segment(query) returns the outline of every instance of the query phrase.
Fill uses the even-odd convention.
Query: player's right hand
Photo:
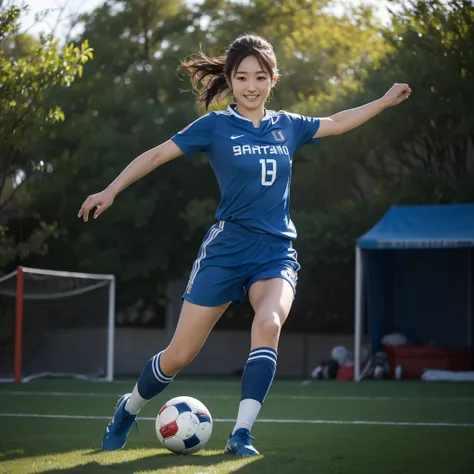
[[[78,213],[78,218],[83,218],[84,222],[88,221],[89,214],[94,208],[93,217],[95,219],[107,209],[111,206],[115,198],[115,194],[108,188],[100,192],[89,196],[88,196],[82,205]]]

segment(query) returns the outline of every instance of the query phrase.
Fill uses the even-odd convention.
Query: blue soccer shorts
[[[187,287],[181,298],[195,304],[205,306],[216,306],[230,302],[240,303],[248,296],[248,292],[252,284],[260,280],[272,278],[282,278],[288,281],[295,292],[297,277],[297,273],[300,267],[297,260],[297,252],[293,249],[291,241],[267,234],[258,234],[247,230],[241,226],[232,222],[221,221],[210,227],[203,240],[197,258],[194,262]]]

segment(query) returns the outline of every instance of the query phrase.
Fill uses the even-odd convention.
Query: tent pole
[[[361,249],[356,245],[355,254],[355,317],[354,340],[354,381],[360,381],[360,354],[361,342],[362,310],[363,303],[362,302],[362,294],[363,274]]]
[[[467,345],[468,349],[472,347],[472,328],[471,324],[472,318],[472,251],[469,247],[468,252],[468,275],[467,282],[468,280],[467,297]]]

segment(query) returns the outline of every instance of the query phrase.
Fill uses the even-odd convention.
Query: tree
[[[388,52],[376,66],[369,69],[360,92],[344,103],[348,106],[358,105],[379,96],[394,82],[408,82],[413,91],[409,101],[402,106],[388,111],[349,135],[344,147],[338,147],[333,155],[340,162],[349,161],[357,165],[362,180],[372,179],[375,186],[367,187],[367,196],[377,187],[379,193],[390,193],[393,199],[418,202],[448,202],[472,199],[474,195],[472,184],[473,169],[470,156],[470,150],[474,142],[474,113],[471,105],[474,99],[474,2],[470,0],[453,0],[449,2],[433,0],[428,2],[412,1],[393,17],[393,25],[383,33],[390,47]],[[421,193],[413,192],[416,187]]]
[[[58,104],[47,108],[43,105],[56,86],[69,88],[76,78],[82,74],[83,66],[92,56],[92,50],[85,40],[79,47],[72,44],[60,51],[58,40],[49,35],[38,41],[27,35],[19,34],[17,22],[21,10],[15,6],[0,11],[0,158],[0,269],[4,268],[8,263],[18,258],[23,259],[31,252],[44,252],[47,239],[55,233],[54,225],[41,223],[33,230],[27,240],[18,244],[14,235],[8,233],[7,224],[18,215],[26,197],[21,195],[26,183],[34,179],[38,180],[52,170],[47,158],[36,147],[40,135],[48,133],[55,124],[65,120],[64,114]]]

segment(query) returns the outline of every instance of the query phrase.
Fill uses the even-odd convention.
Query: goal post
[[[112,381],[114,377],[115,284],[115,276],[108,274],[95,274],[49,270],[25,267],[19,267],[14,271],[0,278],[0,381],[26,382],[41,377],[71,377],[95,381]]]

